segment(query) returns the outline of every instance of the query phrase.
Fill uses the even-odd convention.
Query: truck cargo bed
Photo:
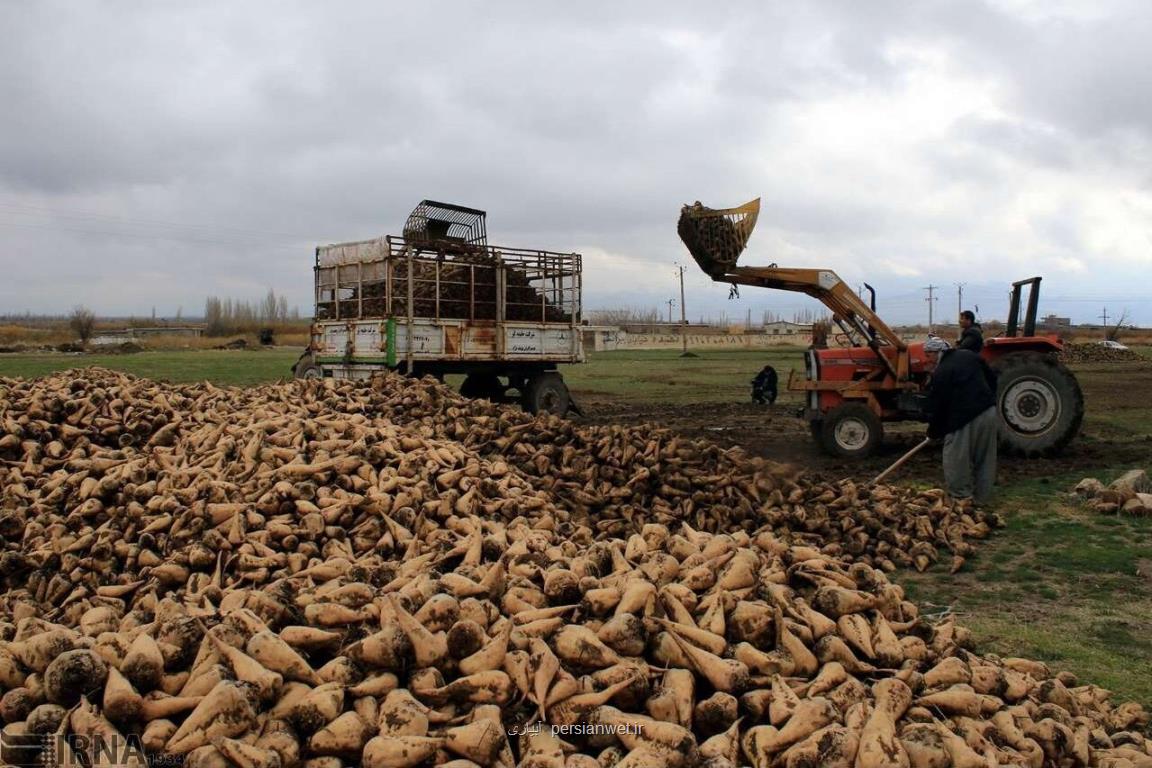
[[[412,371],[418,364],[497,361],[548,365],[583,362],[584,356],[579,330],[581,311],[581,255],[453,242],[413,242],[397,236],[317,247],[315,269],[315,313],[310,348],[315,360],[333,375],[353,376],[382,365]]]

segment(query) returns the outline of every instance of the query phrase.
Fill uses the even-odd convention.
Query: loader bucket
[[[712,278],[717,279],[732,269],[745,248],[756,223],[760,206],[760,199],[758,198],[736,208],[724,209],[711,209],[704,206],[698,201],[691,205],[683,205],[677,229],[679,235],[700,268]]]

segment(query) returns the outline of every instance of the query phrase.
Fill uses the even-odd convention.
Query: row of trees
[[[216,336],[259,331],[266,328],[274,328],[300,320],[298,308],[289,309],[286,298],[270,290],[263,300],[257,303],[214,297],[206,299],[204,319],[208,336]],[[97,319],[95,314],[85,306],[77,305],[68,316],[68,326],[82,344],[87,344],[94,334]]]
[[[662,312],[657,309],[614,308],[589,310],[586,317],[591,324],[613,326],[666,324],[668,320],[667,308]],[[827,317],[827,312],[810,308],[806,308],[792,313],[791,322],[807,325]],[[698,318],[701,324],[729,325],[732,321],[725,312],[721,314],[718,320],[710,316]],[[770,310],[764,310],[760,319],[763,325],[787,319],[784,315]],[[673,316],[672,323],[678,323],[680,315],[677,311]]]
[[[207,335],[215,336],[258,331],[265,328],[273,328],[300,320],[297,308],[289,309],[286,298],[270,290],[267,296],[260,303],[210,297],[206,300],[204,317]],[[82,343],[87,344],[95,331],[96,315],[85,306],[75,306],[68,319],[70,329]]]
[[[656,324],[662,321],[659,311],[655,309],[647,310],[639,310],[624,308],[612,309],[590,310],[587,318],[593,325],[605,325],[614,326],[648,324]]]
[[[267,295],[260,302],[251,302],[229,298],[209,297],[205,303],[204,319],[207,336],[217,336],[257,331],[263,328],[280,326],[300,320],[299,310],[295,307],[289,309],[287,298],[270,289]]]

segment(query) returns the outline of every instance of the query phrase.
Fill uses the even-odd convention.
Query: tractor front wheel
[[[997,361],[995,366],[999,373],[997,390],[997,407],[1001,423],[1001,445],[1010,453],[1027,457],[1050,456],[1058,454],[1078,432],[1083,418],[1084,408],[1082,391],[1074,375],[1051,355],[1031,352],[1009,354]]]
[[[834,408],[825,415],[818,428],[819,443],[828,454],[845,458],[864,458],[874,453],[882,440],[883,428],[881,421],[872,410],[862,403],[845,403]],[[814,435],[818,432],[814,423],[813,430]]]

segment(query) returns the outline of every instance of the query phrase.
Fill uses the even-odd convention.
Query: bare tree
[[[270,289],[262,302],[259,310],[260,320],[266,323],[273,324],[277,322],[277,316],[278,302],[274,289]]]
[[[230,298],[210,297],[206,298],[204,315],[207,335],[216,336],[245,333],[255,333],[264,328],[273,327],[293,321],[299,320],[299,309],[289,307],[287,298],[271,289],[262,299],[255,301],[248,301]]]
[[[819,320],[812,323],[812,346],[816,349],[826,349],[828,346],[828,339],[831,329],[831,323],[826,320]]]
[[[224,335],[225,331],[225,321],[222,301],[217,297],[208,297],[206,300],[204,313],[207,335],[212,336]]]
[[[71,329],[78,337],[82,344],[86,345],[93,334],[96,319],[94,313],[84,306],[75,306],[69,318],[69,324]]]

